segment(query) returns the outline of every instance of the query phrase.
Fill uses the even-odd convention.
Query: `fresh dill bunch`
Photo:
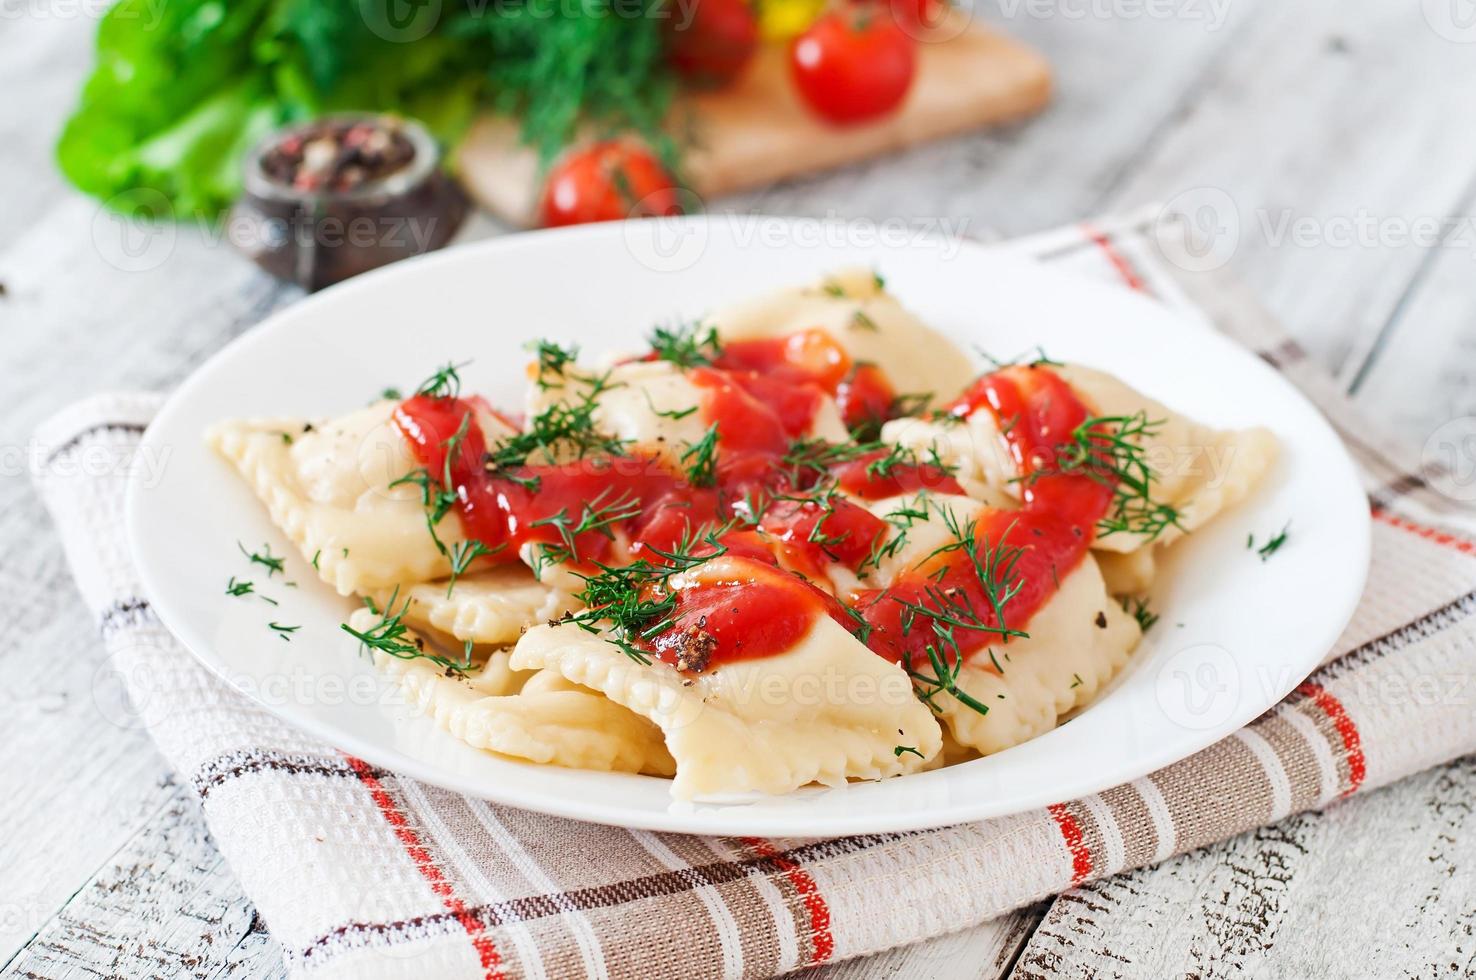
[[[550,0],[497,0],[486,6],[469,5],[450,27],[455,36],[486,41],[487,77],[494,108],[520,118],[522,139],[536,151],[544,168],[573,140],[581,124],[587,124],[601,136],[629,130],[641,135],[671,169],[676,165],[676,144],[663,128],[675,89],[674,77],[666,58],[664,31],[671,15],[662,8],[662,0],[640,0],[640,11],[618,0],[577,0],[573,3]]]

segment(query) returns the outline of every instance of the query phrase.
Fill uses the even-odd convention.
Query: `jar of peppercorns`
[[[441,247],[449,240],[467,213],[466,197],[442,169],[440,148],[426,129],[414,121],[388,115],[346,114],[324,117],[274,133],[255,147],[245,162],[244,192],[233,209],[227,235],[233,244],[272,274],[315,290],[394,261]]]

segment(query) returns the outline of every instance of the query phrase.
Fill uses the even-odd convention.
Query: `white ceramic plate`
[[[1257,717],[1315,668],[1351,615],[1366,575],[1369,545],[1368,510],[1351,462],[1328,424],[1289,384],[1258,359],[1207,328],[1120,288],[1096,285],[981,247],[941,242],[852,245],[811,223],[714,218],[608,225],[515,236],[414,259],[325,291],[271,318],[212,358],[178,390],[145,435],[146,450],[165,462],[162,477],[131,487],[128,531],[145,586],[162,620],[208,668],[296,725],[374,764],[461,792],[547,813],[625,826],[698,833],[822,836],[915,829],[1007,814],[1105,789],[1190,755]],[[590,352],[637,348],[651,324],[693,315],[771,288],[799,284],[848,263],[872,266],[922,319],[970,346],[1011,354],[1041,345],[1052,357],[1105,368],[1168,405],[1218,427],[1268,425],[1280,439],[1282,458],[1253,499],[1175,547],[1151,602],[1160,617],[1117,684],[1076,717],[1033,742],[975,762],[898,779],[726,804],[674,804],[663,779],[542,767],[493,757],[459,743],[396,703],[339,625],[353,606],[317,580],[231,469],[203,446],[202,430],[221,418],[258,415],[328,417],[369,402],[387,385],[412,386],[447,360],[475,360],[462,374],[469,388],[508,406],[522,403],[524,342],[535,335],[581,342]],[[251,576],[236,542],[289,554],[287,574],[300,588],[272,588],[280,607],[223,595],[229,576]],[[1267,563],[1246,547],[1247,533],[1263,540],[1291,520],[1289,543]],[[267,629],[267,620],[302,626],[289,644]]]

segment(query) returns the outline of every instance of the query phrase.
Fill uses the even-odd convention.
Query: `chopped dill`
[[[416,395],[434,398],[454,398],[459,396],[461,385],[458,369],[467,366],[469,362],[449,363],[435,372],[416,389]]]
[[[1132,415],[1089,417],[1073,430],[1069,441],[1059,447],[1054,464],[1031,473],[1028,479],[1032,482],[1044,476],[1081,474],[1115,490],[1112,508],[1097,524],[1100,538],[1118,533],[1139,534],[1151,542],[1170,526],[1182,528],[1177,509],[1170,505],[1152,500],[1152,486],[1155,478],[1141,440],[1153,436],[1163,420],[1149,420],[1144,411]]]
[[[577,345],[566,346],[544,339],[538,339],[529,342],[525,347],[535,354],[537,371],[535,382],[538,387],[545,390],[562,387],[562,379],[569,365],[575,361],[579,352]],[[550,375],[559,380],[553,381],[549,380]]]
[[[681,453],[680,459],[686,468],[686,478],[693,487],[709,487],[715,485],[717,474],[717,448],[719,440],[718,426],[715,421],[708,428],[702,438]]]
[[[1145,633],[1159,620],[1159,616],[1151,611],[1145,599],[1137,597],[1124,597],[1122,601],[1122,608],[1127,612],[1138,622],[1141,631]]]
[[[300,625],[287,626],[276,622],[269,622],[268,627],[278,635],[282,640],[290,642],[292,634],[301,629]]]
[[[722,355],[722,348],[715,328],[698,322],[672,327],[656,327],[648,337],[648,343],[657,359],[672,363],[682,368],[688,368],[710,365]]]
[[[898,745],[894,747],[894,756],[899,757],[905,753],[909,753],[915,755],[920,759],[925,759],[923,755],[916,747]]]
[[[465,641],[462,660],[457,661],[427,650],[423,639],[411,635],[402,619],[411,602],[408,596],[397,613],[395,607],[399,591],[397,587],[390,597],[383,612],[376,608],[372,601],[366,599],[366,605],[372,612],[380,617],[379,621],[363,631],[354,630],[348,623],[339,624],[343,630],[358,639],[365,648],[404,660],[425,659],[456,674],[464,674],[471,666],[472,642]]]
[[[613,499],[614,487],[606,486],[595,498],[584,503],[577,519],[571,519],[567,507],[550,516],[530,522],[529,527],[550,527],[559,535],[562,546],[546,549],[549,563],[564,561],[580,561],[577,546],[578,536],[595,531],[610,540],[614,540],[612,526],[639,516],[642,510],[642,503],[630,489],[626,490]]]
[[[264,544],[260,552],[250,552],[238,541],[238,548],[248,559],[252,564],[260,564],[268,569],[268,578],[284,570],[285,558],[273,555],[269,544]]]
[[[1247,549],[1254,549],[1264,563],[1284,546],[1288,538],[1290,523],[1289,520],[1282,530],[1268,539],[1266,543],[1257,548],[1253,534],[1247,536]]]
[[[583,611],[572,615],[569,620],[588,632],[599,634],[605,624],[604,638],[619,648],[632,660],[643,665],[651,664],[650,655],[634,644],[652,638],[673,625],[676,598],[668,586],[669,579],[726,553],[727,548],[718,541],[725,528],[709,529],[698,536],[688,532],[669,553],[647,544],[643,550],[657,556],[659,564],[642,557],[629,565],[618,567],[595,563],[598,571],[592,574],[574,573],[586,583],[576,597],[587,607]]]

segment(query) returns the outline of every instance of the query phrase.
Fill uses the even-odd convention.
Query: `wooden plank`
[[[1310,0],[1260,7],[1252,28],[1241,36],[1220,72],[1185,114],[1091,210],[1107,209],[1165,200],[1214,205],[1197,213],[1203,224],[1240,229],[1232,265],[1298,339],[1346,381],[1351,379],[1423,261],[1424,251],[1399,233],[1420,221],[1458,213],[1472,175],[1466,162],[1476,157],[1476,104],[1468,96],[1472,65],[1469,46],[1449,42],[1425,24],[1418,9],[1371,0]]]
[[[976,927],[912,946],[817,969],[810,974],[818,980],[993,980],[1006,974],[1025,945],[1044,913],[1046,904],[1026,908]]]
[[[264,933],[251,905],[209,839],[199,807],[190,790],[171,782],[157,786],[159,805],[147,822],[86,883],[0,976],[62,980],[69,977],[218,976],[285,977],[281,949]]]
[[[1356,400],[1396,429],[1417,450],[1443,426],[1459,419],[1476,419],[1476,297],[1471,288],[1472,266],[1476,259],[1476,227],[1466,207],[1441,248],[1432,251],[1432,262],[1384,328],[1383,341],[1355,378],[1353,388]],[[1476,433],[1476,420],[1463,427],[1466,433]]]
[[[83,3],[63,12],[58,5],[27,4],[28,13],[18,16],[21,6],[0,8],[0,92],[8,93],[0,102],[0,167],[0,185],[7,189],[0,197],[0,243],[14,241],[26,227],[69,192],[53,161],[53,148],[62,125],[75,104],[83,75],[90,68],[93,28],[92,19],[75,15]],[[24,24],[11,23],[24,16]]]
[[[1056,900],[1011,974],[1017,980],[1074,977],[1132,977],[1159,976],[1299,978],[1319,976],[1470,976],[1476,969],[1476,876],[1469,872],[1476,839],[1476,756],[1467,758],[1314,814],[1302,815],[1165,863],[1078,889]]]

